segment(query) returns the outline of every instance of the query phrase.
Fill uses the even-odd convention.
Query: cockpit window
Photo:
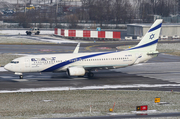
[[[20,62],[18,61],[11,61],[11,63],[18,64]]]

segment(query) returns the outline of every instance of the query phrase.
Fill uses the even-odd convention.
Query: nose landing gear
[[[19,79],[23,79],[23,75],[19,75]]]
[[[23,75],[24,74],[15,72],[15,75],[19,75],[19,79],[23,79]]]

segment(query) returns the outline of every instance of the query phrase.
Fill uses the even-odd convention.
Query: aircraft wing
[[[80,46],[80,42],[79,42],[74,50],[73,54],[74,53],[78,53],[79,51]]]

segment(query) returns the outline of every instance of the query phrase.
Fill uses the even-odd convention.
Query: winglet
[[[73,54],[74,53],[78,53],[79,52],[80,42],[79,42],[74,50]]]

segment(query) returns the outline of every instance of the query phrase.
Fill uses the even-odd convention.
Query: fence
[[[83,30],[77,30],[61,29],[55,28],[54,30],[54,34],[60,36],[69,37],[84,38],[97,38],[112,39],[120,39],[121,37],[121,32],[115,31],[99,31]]]

